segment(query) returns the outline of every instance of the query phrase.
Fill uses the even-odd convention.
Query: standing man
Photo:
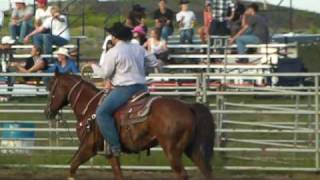
[[[147,90],[145,74],[145,65],[152,67],[154,67],[158,64],[156,59],[153,54],[148,55],[145,49],[139,45],[131,43],[132,35],[131,29],[119,22],[116,23],[108,30],[112,37],[112,44],[115,46],[109,50],[103,57],[104,59],[99,66],[94,64],[92,66],[94,73],[107,80],[112,88],[108,89],[109,92],[96,111],[97,123],[103,136],[110,146],[109,150],[107,151],[107,155],[118,159],[121,152],[121,146],[118,131],[115,124],[115,120],[113,117],[114,113],[132,97],[136,93]]]
[[[161,38],[166,41],[167,41],[169,36],[173,33],[174,28],[173,25],[174,13],[171,9],[167,8],[167,1],[165,0],[159,0],[158,6],[160,7],[154,12],[154,16],[155,24],[157,28],[161,29]]]
[[[35,27],[37,28],[41,26],[46,20],[47,19],[51,17],[52,17],[51,10],[51,6],[48,6],[48,0],[37,0],[37,7],[35,15]]]
[[[70,40],[70,36],[68,24],[66,16],[60,14],[60,10],[57,6],[53,6],[51,9],[51,13],[52,17],[46,19],[46,20],[41,26],[25,37],[24,42],[28,43],[31,37],[33,37],[34,44],[42,48],[43,50],[43,54],[51,54],[52,52],[52,45],[62,46],[67,44]],[[49,29],[52,33],[46,33]]]
[[[231,20],[234,15],[235,10],[233,1],[231,0],[210,0],[212,5],[213,16],[213,20],[211,23],[210,31],[210,35],[224,36],[230,34],[230,31],[228,27],[228,21]]]
[[[15,40],[18,40],[19,43],[23,43],[23,40],[26,36],[32,29],[32,22],[33,12],[33,8],[26,6],[25,0],[15,0],[15,7],[12,13],[10,25],[10,28],[11,38]]]
[[[241,29],[231,38],[229,40],[230,44],[236,42],[239,55],[240,54],[245,54],[247,50],[246,46],[247,44],[251,44],[268,43],[269,39],[269,35],[268,24],[266,18],[258,14],[259,10],[259,8],[257,4],[256,3],[252,3],[252,4],[248,6],[245,12],[244,17],[245,19]]]

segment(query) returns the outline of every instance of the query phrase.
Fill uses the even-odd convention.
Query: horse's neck
[[[89,115],[88,114],[90,115],[95,112],[96,106],[97,106],[99,101],[100,101],[101,95],[99,95],[103,93],[97,94],[100,92],[91,88],[81,87],[79,91],[77,92],[81,94],[79,94],[73,95],[72,100],[70,100],[70,104],[78,120],[79,121],[83,121],[83,118],[85,118]],[[77,99],[76,95],[80,97]]]

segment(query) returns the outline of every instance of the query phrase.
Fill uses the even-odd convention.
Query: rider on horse
[[[113,116],[117,109],[123,105],[135,94],[142,91],[147,91],[145,72],[145,65],[152,67],[154,67],[158,65],[157,61],[154,55],[148,54],[142,46],[131,43],[132,35],[131,29],[118,22],[108,29],[106,30],[112,35],[112,43],[114,47],[104,54],[104,59],[101,61],[99,66],[94,64],[92,66],[94,73],[102,77],[111,83],[113,86],[100,105],[97,109],[96,114],[97,123],[103,136],[110,146],[108,155],[119,156],[121,152],[121,146],[118,131],[115,124],[115,120]]]

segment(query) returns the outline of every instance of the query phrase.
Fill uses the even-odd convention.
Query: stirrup
[[[104,141],[104,153],[106,156],[107,157],[120,157],[121,153],[121,149],[116,149],[118,150],[112,149],[112,148],[110,144],[108,142]]]

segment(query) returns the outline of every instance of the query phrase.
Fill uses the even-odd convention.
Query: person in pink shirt
[[[203,13],[203,19],[204,25],[198,29],[198,33],[203,44],[207,42],[207,37],[210,31],[210,26],[213,19],[212,12],[211,1],[207,0],[205,6]]]

